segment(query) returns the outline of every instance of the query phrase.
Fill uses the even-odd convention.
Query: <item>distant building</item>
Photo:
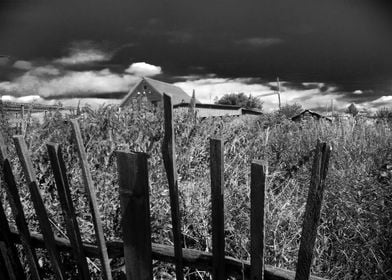
[[[124,98],[120,104],[120,107],[125,107],[129,106],[138,99],[148,98],[146,99],[152,103],[152,104],[157,105],[162,102],[163,94],[165,93],[171,95],[172,99],[172,104],[174,105],[182,103],[190,103],[191,97],[180,88],[171,84],[163,82],[149,78],[143,77],[129,92]],[[200,101],[195,101],[198,103]]]
[[[120,107],[132,107],[132,105],[138,102],[138,99],[142,100],[145,99],[158,106],[162,101],[163,95],[164,93],[169,94],[172,98],[173,109],[177,111],[191,111],[195,112],[197,117],[204,118],[209,117],[238,116],[246,114],[249,115],[259,115],[263,113],[255,110],[246,109],[239,106],[215,104],[203,104],[195,98],[195,91],[193,91],[192,98],[180,88],[171,84],[144,77],[134,86],[124,98],[120,104]]]
[[[293,117],[292,116],[292,121],[298,122],[306,120],[325,120],[331,122],[333,120],[320,114],[316,112],[309,110],[304,110],[304,111],[297,115]]]

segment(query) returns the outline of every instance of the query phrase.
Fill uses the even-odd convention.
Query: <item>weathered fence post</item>
[[[83,145],[83,141],[79,126],[77,120],[72,120],[71,123],[72,124],[73,136],[77,149],[79,157],[80,166],[82,173],[86,194],[88,198],[90,205],[91,212],[96,234],[97,241],[100,251],[100,258],[103,270],[102,274],[104,279],[108,280],[112,280],[111,270],[106,245],[101,221],[97,201],[94,186],[90,171],[88,167],[87,156]]]
[[[250,260],[251,268],[251,280],[259,280],[264,279],[264,259],[265,237],[265,193],[266,189],[265,182],[266,178],[265,169],[263,163],[255,160],[251,165],[251,190],[250,194],[251,202],[251,218],[250,222],[251,242],[251,262]]]
[[[309,189],[303,223],[300,247],[299,249],[295,280],[307,280],[310,276],[310,271],[313,255],[313,251],[317,233],[317,229],[319,222],[325,184],[325,181],[328,169],[329,160],[331,152],[331,148],[328,144],[318,141],[316,146]]]
[[[176,264],[176,276],[177,280],[183,280],[183,263],[182,254],[181,231],[181,218],[179,206],[178,184],[176,163],[175,158],[175,138],[173,122],[173,107],[170,95],[165,94],[163,95],[164,115],[164,129],[165,133],[162,145],[162,154],[168,181],[171,210],[173,237],[175,254]]]
[[[73,256],[76,262],[78,269],[78,275],[81,280],[90,279],[88,266],[81,238],[79,227],[77,222],[67,177],[65,164],[62,155],[61,150],[58,144],[48,143],[47,146],[48,153],[56,184],[60,202],[62,208],[67,231],[67,235],[69,238],[73,248]]]
[[[46,247],[48,251],[51,262],[52,268],[56,275],[57,279],[66,279],[63,267],[57,247],[55,243],[54,235],[48,217],[41,195],[36,179],[36,174],[34,170],[27,146],[23,137],[21,136],[14,136],[14,142],[15,146],[29,189],[33,203],[40,225],[45,241]]]
[[[18,256],[17,250],[12,240],[10,228],[7,219],[3,206],[2,201],[0,201],[0,239],[3,243],[1,251],[4,261],[4,265],[8,271],[8,275],[9,279],[26,279],[23,269],[22,265]],[[4,188],[8,188],[5,185],[3,170],[3,163],[7,156],[6,148],[5,143],[3,137],[0,132],[0,187],[4,185]]]
[[[17,250],[12,240],[11,232],[7,220],[1,201],[0,203],[0,243],[1,254],[4,260],[4,264],[3,264],[8,272],[9,279],[14,279],[16,280],[21,279],[25,279],[24,271],[19,259],[18,256]]]
[[[224,221],[224,157],[223,144],[221,139],[210,139],[210,159],[211,193],[212,219],[212,236],[213,270],[213,280],[219,280],[225,279],[225,244]]]
[[[41,280],[40,274],[37,256],[31,240],[30,232],[29,231],[27,222],[24,214],[23,209],[15,180],[9,160],[6,158],[3,162],[3,168],[5,184],[9,202],[12,210],[13,214],[20,236],[26,256],[32,279],[37,280]]]
[[[143,153],[132,153],[119,151],[117,154],[117,162],[119,178],[120,194],[120,201],[122,217],[122,222],[126,276],[128,280],[138,279],[143,280],[153,280],[152,269],[152,256],[150,216],[149,193],[148,177],[147,154]]]

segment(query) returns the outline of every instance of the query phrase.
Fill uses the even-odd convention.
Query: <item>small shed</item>
[[[308,110],[305,110],[299,114],[293,117],[292,116],[292,121],[298,122],[306,120],[325,120],[331,122],[332,122],[332,119],[329,118],[322,115],[318,113],[307,109]]]
[[[188,103],[191,101],[191,97],[180,88],[171,84],[149,78],[143,77],[129,92],[124,98],[120,104],[120,107],[124,107],[129,106],[136,100],[140,98],[146,97],[148,101],[155,105],[158,105],[158,103],[162,102],[163,94],[164,93],[171,95],[173,105],[174,105],[186,102]]]

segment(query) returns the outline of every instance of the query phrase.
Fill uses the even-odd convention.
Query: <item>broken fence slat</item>
[[[59,252],[56,246],[54,239],[54,234],[52,229],[50,223],[42,198],[36,179],[36,173],[34,169],[32,161],[25,141],[22,136],[14,136],[13,138],[17,154],[19,158],[27,183],[31,196],[32,201],[34,206],[45,241],[51,263],[52,268],[55,274],[57,279],[62,280],[66,280],[65,272],[61,261]]]
[[[251,165],[251,188],[250,192],[251,204],[251,219],[250,223],[251,241],[251,280],[260,280],[264,279],[264,259],[265,237],[265,198],[266,186],[265,181],[266,179],[265,168],[262,162],[258,161],[253,161]]]
[[[72,120],[71,122],[73,134],[74,141],[75,141],[80,163],[80,167],[82,171],[82,175],[86,194],[89,201],[97,242],[100,249],[100,259],[102,266],[102,275],[103,279],[108,280],[112,279],[111,271],[103,229],[99,211],[98,206],[94,185],[90,171],[88,166],[87,157],[84,147],[81,132],[77,120]]]
[[[331,150],[330,146],[325,143],[321,143],[318,141],[314,157],[310,184],[305,211],[301,237],[300,247],[299,249],[295,280],[305,280],[309,279],[315,241],[317,233],[317,229],[319,222],[325,184],[325,178],[326,178]]]
[[[223,144],[221,139],[210,139],[210,165],[211,187],[212,224],[212,241],[213,263],[213,280],[221,280],[226,279],[225,272],[225,244],[224,221],[224,180],[223,176],[224,170],[223,149]]]
[[[181,280],[184,278],[183,273],[182,248],[181,235],[181,218],[179,204],[178,184],[176,163],[175,156],[175,139],[173,121],[173,107],[171,97],[165,93],[163,94],[164,114],[164,137],[162,145],[162,153],[163,159],[168,181],[171,210],[173,237],[176,260],[176,276],[177,280]]]
[[[151,231],[150,218],[149,190],[148,177],[147,154],[143,153],[139,153],[117,152],[117,162],[119,178],[120,196],[120,203],[122,216],[121,219],[123,233],[124,251],[126,274],[126,278],[129,280],[135,279],[148,280],[153,280],[152,265]]]
[[[52,143],[48,143],[47,146],[48,153],[55,179],[60,202],[62,208],[67,230],[67,234],[73,247],[73,253],[78,269],[78,274],[80,279],[90,279],[87,261],[83,248],[79,227],[77,222],[67,177],[65,165],[59,145]]]

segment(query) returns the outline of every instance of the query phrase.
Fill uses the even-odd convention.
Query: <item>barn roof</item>
[[[173,104],[177,104],[186,102],[187,103],[191,101],[191,97],[184,91],[180,88],[171,84],[164,82],[145,77],[143,77],[130,91],[124,98],[121,104],[125,104],[127,100],[138,86],[138,85],[144,81],[152,88],[157,92],[163,96],[163,92],[164,93],[171,95]],[[195,103],[200,103],[197,99]]]
[[[305,110],[299,114],[293,117],[292,116],[292,121],[300,121],[305,114],[308,114],[317,119],[317,120],[322,119],[326,120],[330,122],[332,122],[332,120],[331,119],[316,112],[312,111],[308,109]]]

